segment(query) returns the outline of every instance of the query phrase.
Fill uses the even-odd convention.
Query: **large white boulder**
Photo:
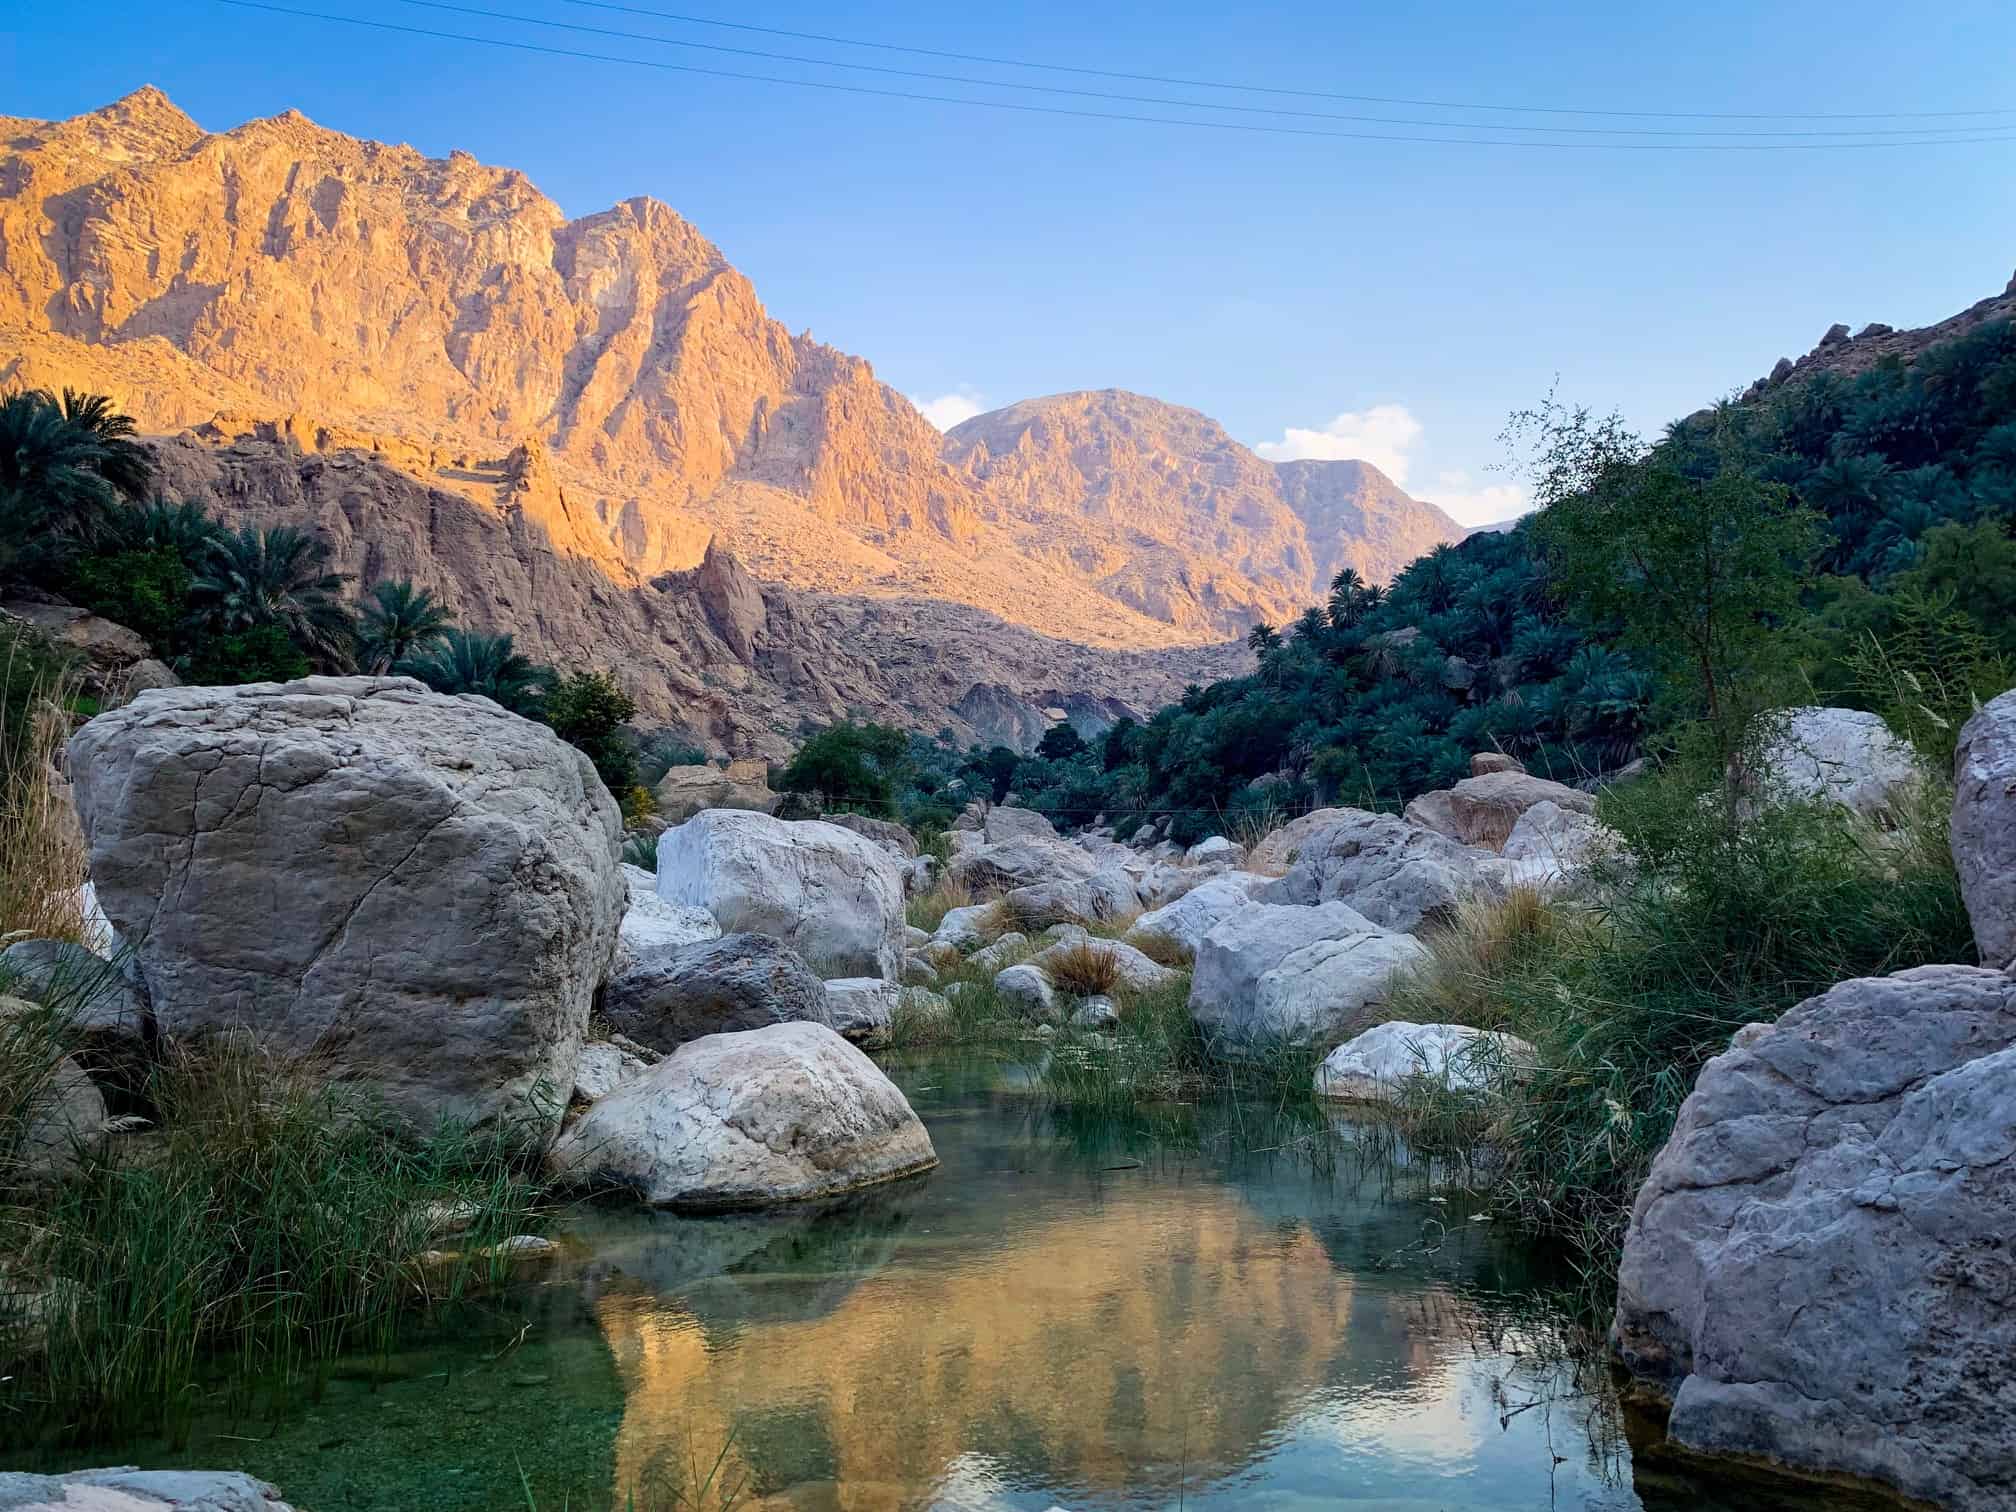
[[[1528,1073],[1535,1052],[1529,1043],[1509,1034],[1453,1024],[1425,1024],[1391,1021],[1370,1028],[1334,1049],[1318,1067],[1314,1079],[1317,1095],[1340,1100],[1379,1102],[1395,1100],[1410,1082],[1423,1082],[1452,1090],[1481,1091]]]
[[[1100,925],[1131,917],[1139,911],[1142,903],[1131,876],[1119,867],[1107,867],[1088,877],[1037,883],[1009,891],[1002,900],[1023,929],[1042,929],[1056,924]]]
[[[949,868],[952,879],[975,893],[1003,892],[1044,882],[1088,878],[1101,870],[1100,863],[1083,850],[1059,839],[1025,835],[1012,837],[955,854]]]
[[[1295,849],[1296,859],[1284,875],[1267,886],[1259,895],[1267,903],[1306,905],[1339,900],[1379,926],[1410,932],[1446,919],[1463,899],[1479,892],[1491,897],[1502,893],[1506,868],[1498,857],[1392,815],[1347,809],[1318,811],[1331,816],[1323,825],[1305,830]]]
[[[1626,847],[1621,835],[1588,813],[1567,809],[1545,799],[1522,812],[1500,854],[1508,865],[1507,882],[1551,890],[1572,880],[1602,862],[1622,856]]]
[[[1383,1000],[1396,971],[1426,957],[1426,948],[1411,937],[1381,928],[1344,904],[1334,901],[1312,906],[1257,903],[1229,914],[1204,935],[1196,954],[1190,998],[1191,1015],[1207,1038],[1231,1049],[1262,1042],[1319,1043],[1350,1031],[1369,1008]]]
[[[1880,716],[1865,711],[1809,706],[1788,709],[1773,717],[1771,731],[1751,771],[1744,774],[1745,784],[1761,802],[1825,800],[1836,803],[1865,819],[1882,822],[1919,787],[1923,775],[1912,747],[1894,735]]]
[[[657,949],[619,966],[603,989],[600,1012],[613,1030],[654,1050],[669,1051],[681,1044],[711,1034],[749,1030],[797,1020],[830,1023],[825,984],[788,945],[771,936],[740,931],[684,945]]]
[[[724,931],[768,934],[788,944],[823,976],[877,975],[892,982],[901,978],[904,915],[901,863],[874,841],[822,821],[786,821],[756,812],[718,809],[700,813],[661,834],[658,846],[657,892],[668,902],[707,909]]]
[[[1954,765],[1955,796],[1950,833],[1952,853],[1982,961],[1991,966],[2016,965],[2016,690],[1991,699],[1961,730]]]
[[[1224,917],[1253,903],[1256,893],[1267,885],[1269,879],[1252,872],[1229,872],[1210,879],[1185,892],[1174,901],[1137,917],[1123,938],[1140,948],[1163,942],[1178,948],[1185,957],[1193,957],[1204,935]]]
[[[651,953],[717,938],[724,932],[706,908],[669,902],[658,895],[655,873],[625,862],[621,868],[626,888],[627,906],[620,925],[613,969],[617,973]]]
[[[794,1023],[694,1040],[597,1101],[557,1141],[548,1158],[555,1178],[584,1186],[627,1188],[652,1205],[702,1211],[753,1207],[832,1196],[924,1171],[938,1162],[927,1132],[901,1093],[867,1056],[822,1024]]]
[[[1018,838],[1059,839],[1057,832],[1047,817],[1035,811],[1006,805],[997,805],[987,811],[981,825],[984,840],[991,845]]]
[[[364,677],[154,690],[88,722],[71,740],[68,758],[99,900],[130,950],[159,1030],[170,1038],[242,1030],[276,1053],[314,1056],[333,1077],[374,1087],[394,1112],[422,1122],[556,1114],[569,1089],[594,990],[610,965],[624,904],[620,813],[586,757],[545,728],[479,697],[446,698],[409,679]]]
[[[1549,802],[1566,811],[1593,815],[1595,804],[1593,796],[1566,785],[1519,770],[1506,769],[1462,779],[1447,792],[1447,814],[1453,826],[1453,838],[1463,844],[1497,852],[1505,844],[1521,816],[1538,803]]]
[[[18,1472],[0,1472],[0,1507],[9,1512],[291,1512],[277,1488],[240,1472],[189,1470],[143,1470],[127,1466],[48,1476]]]
[[[2016,1480],[2016,1373],[2016,1282],[2009,1237],[2016,1232],[2016,977],[1975,966],[1931,966],[1840,984],[1768,1025],[1747,1025],[1702,1072],[1634,1205],[1621,1264],[1613,1345],[1641,1385],[1671,1402],[1668,1436],[1693,1451],[1751,1457],[1812,1474],[1865,1476],[1919,1501],[1966,1512],[2007,1512]]]

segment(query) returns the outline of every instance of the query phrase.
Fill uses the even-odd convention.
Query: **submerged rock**
[[[770,935],[790,946],[817,971],[839,975],[876,975],[893,982],[900,976],[904,922],[902,868],[895,857],[871,840],[823,821],[784,821],[756,812],[719,809],[702,812],[664,833],[659,840],[657,886],[666,901],[707,909],[723,930]]]
[[[157,1509],[172,1509],[176,1512],[291,1512],[277,1488],[239,1472],[176,1470],[145,1471],[129,1466],[48,1476],[0,1471],[0,1507],[9,1512],[153,1512]]]
[[[823,1025],[795,1023],[693,1041],[591,1107],[554,1145],[548,1164],[556,1178],[584,1185],[626,1187],[650,1204],[692,1210],[745,1208],[831,1196],[927,1170],[938,1162],[928,1134],[901,1093],[864,1054]]]
[[[571,1082],[593,992],[610,964],[624,904],[619,811],[585,756],[544,727],[477,697],[444,697],[407,678],[316,678],[280,684],[154,690],[88,722],[72,739],[68,757],[99,900],[130,949],[159,1031],[171,1038],[238,1030],[280,1055],[315,1055],[333,1078],[373,1088],[394,1112],[420,1122],[554,1116]]]
[[[1880,978],[1850,980],[1798,1005],[1773,1025],[1749,1024],[1703,1070],[1635,1203],[1621,1264],[1613,1346],[1639,1383],[1672,1403],[1667,1432],[1676,1443],[1703,1453],[1754,1456],[1801,1472],[1869,1477],[1911,1497],[1968,1512],[2006,1509],[2016,1477],[2016,1374],[2016,1267],[2010,1253],[2016,1204],[2016,977],[1975,966],[1927,966]]]

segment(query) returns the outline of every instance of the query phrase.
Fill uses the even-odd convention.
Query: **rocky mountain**
[[[909,722],[932,728],[1007,696],[1025,712],[987,716],[1002,730],[1077,699],[1137,704],[1227,658],[1195,655],[1166,678],[1155,656],[1088,659],[1063,645],[1133,653],[1212,645],[1301,611],[1345,561],[1378,578],[1453,526],[1367,469],[1309,463],[1296,475],[1268,465],[1199,413],[1117,392],[1030,401],[941,436],[861,360],[786,329],[714,245],[666,205],[641,198],[571,221],[518,171],[352,138],[293,112],[210,133],[150,87],[65,122],[0,117],[0,382],[105,391],[163,440],[177,483],[245,516],[313,518],[362,579],[407,574],[543,652],[606,663],[642,644],[688,647],[703,627],[758,681],[781,669],[775,698],[708,699],[687,662],[639,695],[667,716],[684,709],[730,744],[857,699],[864,708],[904,703],[905,689],[863,664],[867,643],[896,656],[918,625],[971,652],[944,701],[918,687]],[[769,640],[738,631],[751,601],[672,605],[709,582],[708,552],[755,580]],[[783,640],[814,625],[858,627],[863,640],[841,650]]]
[[[1439,542],[1460,540],[1466,531],[1439,509],[1411,498],[1369,463],[1353,461],[1270,463],[1233,439],[1217,422],[1196,411],[1119,389],[1032,399],[969,419],[946,434],[944,456],[979,485],[988,517],[1013,532],[1024,551],[1087,574],[1103,593],[1156,619],[1201,634],[1237,634],[1258,619],[1282,623],[1321,597],[1338,568],[1350,566],[1379,582]]]

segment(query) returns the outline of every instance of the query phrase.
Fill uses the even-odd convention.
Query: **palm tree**
[[[1355,626],[1361,616],[1359,597],[1365,587],[1361,575],[1353,568],[1345,567],[1333,577],[1328,605],[1329,616],[1335,628],[1346,629]]]
[[[172,503],[158,495],[145,506],[129,506],[119,514],[113,533],[121,548],[134,551],[162,549],[173,551],[193,572],[203,569],[224,533],[223,527],[199,504],[191,502]]]
[[[448,694],[477,694],[489,697],[506,708],[522,713],[534,708],[550,673],[515,650],[511,634],[490,635],[459,628],[444,629],[438,642],[428,650],[395,664],[397,671],[417,678],[436,691]]]
[[[221,536],[212,546],[208,564],[194,585],[194,594],[214,628],[228,634],[266,626],[280,627],[299,647],[326,665],[345,670],[354,664],[354,623],[339,597],[345,577],[327,570],[331,551],[326,543],[291,525],[261,530],[251,525]]]
[[[94,438],[101,451],[95,470],[125,497],[134,500],[143,496],[151,479],[152,465],[148,452],[134,437],[138,434],[134,420],[115,410],[109,396],[86,394],[65,387],[60,400],[61,415],[72,428]]]
[[[105,444],[90,429],[70,423],[58,401],[47,392],[30,390],[0,396],[0,570],[22,557],[60,555],[70,541],[93,538],[104,525],[121,494],[99,469],[106,456]]]
[[[409,580],[387,580],[374,585],[370,600],[363,605],[360,648],[365,666],[379,674],[439,644],[452,622],[452,615],[427,589],[416,590]]]

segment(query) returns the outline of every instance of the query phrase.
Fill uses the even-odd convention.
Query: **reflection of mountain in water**
[[[1398,1250],[1421,1236],[1421,1210],[1292,1159],[1239,1171],[1232,1186],[1206,1153],[1106,1174],[1076,1159],[1067,1178],[1055,1165],[1061,1146],[1001,1104],[936,1118],[921,1097],[944,1168],[850,1212],[798,1219],[663,1220],[654,1236],[598,1244],[598,1313],[628,1393],[616,1454],[619,1487],[687,1476],[729,1444],[726,1474],[782,1507],[873,1509],[921,1506],[953,1465],[986,1462],[992,1475],[1075,1506],[1222,1478],[1262,1455],[1312,1391],[1408,1392],[1432,1384],[1460,1357],[1470,1307],[1438,1282],[1439,1306],[1424,1310],[1420,1274],[1388,1278],[1341,1269],[1331,1251]]]

